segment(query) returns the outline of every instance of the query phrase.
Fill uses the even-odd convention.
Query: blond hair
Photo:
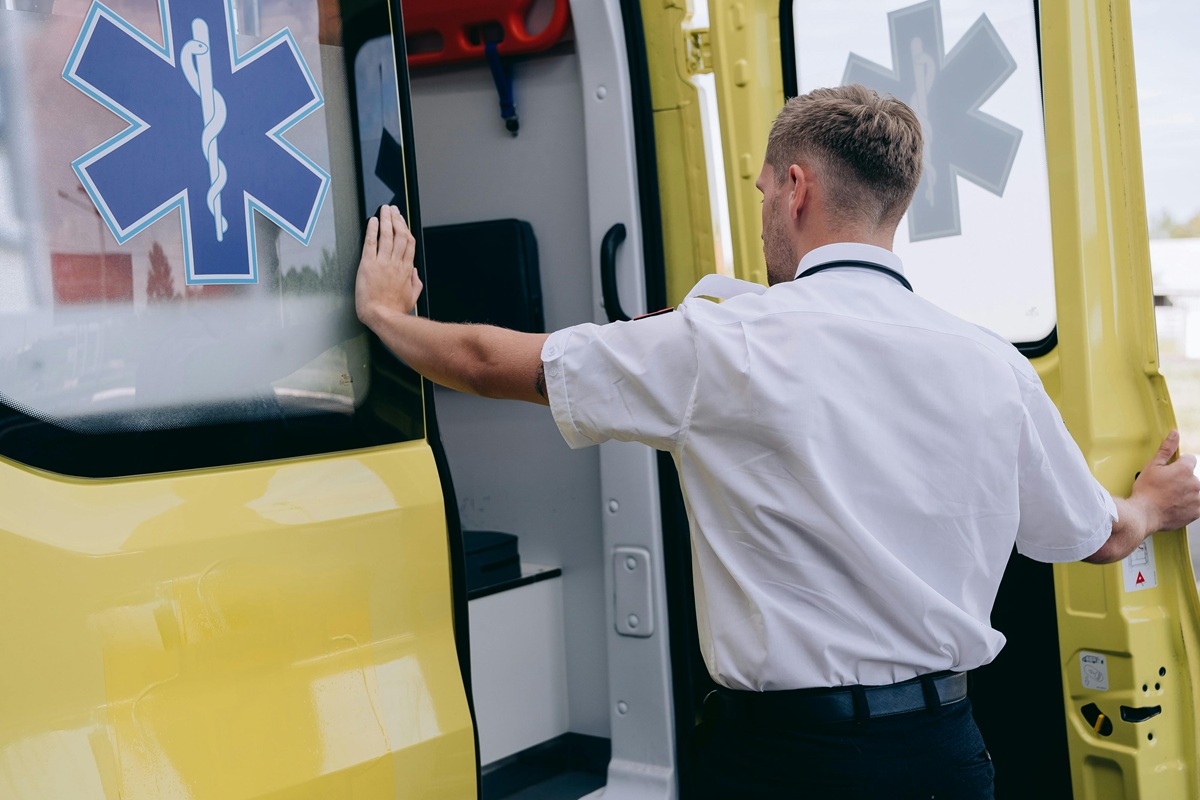
[[[868,88],[856,84],[819,89],[788,100],[774,122],[768,137],[766,160],[772,167],[777,181],[782,181],[791,165],[804,162],[817,169],[827,199],[828,211],[842,222],[879,226],[897,224],[911,201],[921,177],[923,141],[919,120],[908,106],[891,96],[882,96]]]

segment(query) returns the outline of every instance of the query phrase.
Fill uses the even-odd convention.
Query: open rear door
[[[441,485],[428,439],[422,383],[373,340],[354,319],[353,284],[365,217],[364,186],[381,174],[408,215],[416,215],[399,10],[386,2],[169,0],[96,3],[14,2],[0,9],[0,644],[0,797],[15,799],[474,797],[477,777],[472,726],[456,642],[454,580]]]
[[[896,96],[915,109],[927,133],[924,178],[897,235],[896,247],[919,294],[1004,336],[1031,359],[1100,480],[1115,494],[1127,495],[1134,476],[1174,422],[1170,401],[1158,370],[1127,0],[1073,0],[1046,4],[969,0],[875,0],[849,5],[806,0],[709,0],[707,28],[684,36],[677,62],[715,75],[733,257],[727,270],[747,279],[762,279],[755,177],[762,160],[767,129],[783,98],[831,84],[861,83]],[[1178,532],[1158,535],[1119,566],[1043,565],[1013,554],[992,619],[1010,641],[997,661],[973,674],[971,691],[978,719],[997,765],[997,796],[1197,797],[1197,598],[1185,536]]]
[[[1078,0],[1041,6],[1041,35],[1059,323],[1059,408],[1101,481],[1114,493],[1127,494],[1135,475],[1175,421],[1166,385],[1159,373],[1128,0]],[[1157,534],[1121,563],[1097,569],[1085,564],[1055,566],[1062,671],[1074,793],[1077,798],[1144,798],[1193,797],[1199,795],[1196,694],[1200,649],[1196,584],[1184,531]]]

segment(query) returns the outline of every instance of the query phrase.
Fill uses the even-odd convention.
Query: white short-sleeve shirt
[[[604,326],[585,324],[553,333],[542,352],[552,413],[567,443],[576,448],[612,439],[642,442],[672,454],[678,468],[693,535],[693,569],[701,650],[714,680],[728,687],[763,691],[854,684],[886,684],[941,670],[965,671],[992,661],[1005,642],[988,620],[1011,548],[1040,561],[1075,561],[1096,552],[1108,538],[1117,511],[1111,497],[1096,481],[1031,365],[1008,342],[921,299],[888,274],[841,266],[770,288],[723,279],[703,280],[675,312]],[[888,250],[845,242],[816,249],[801,261],[797,274],[815,265],[847,259],[873,262],[900,271],[900,260]],[[700,296],[725,295],[721,303]]]

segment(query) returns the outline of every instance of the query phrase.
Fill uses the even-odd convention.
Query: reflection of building
[[[1160,352],[1164,358],[1181,357],[1192,360],[1200,360],[1200,238],[1150,240],[1150,251]]]
[[[132,257],[129,253],[83,254],[51,253],[51,265],[54,300],[57,305],[68,305],[110,302],[114,301],[133,303],[133,282]]]

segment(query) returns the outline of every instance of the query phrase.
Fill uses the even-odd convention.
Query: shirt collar
[[[797,277],[807,269],[822,264],[843,260],[862,261],[878,264],[893,270],[903,275],[903,267],[900,258],[892,251],[869,244],[853,242],[842,242],[822,246],[808,252],[800,261],[795,274]]]

